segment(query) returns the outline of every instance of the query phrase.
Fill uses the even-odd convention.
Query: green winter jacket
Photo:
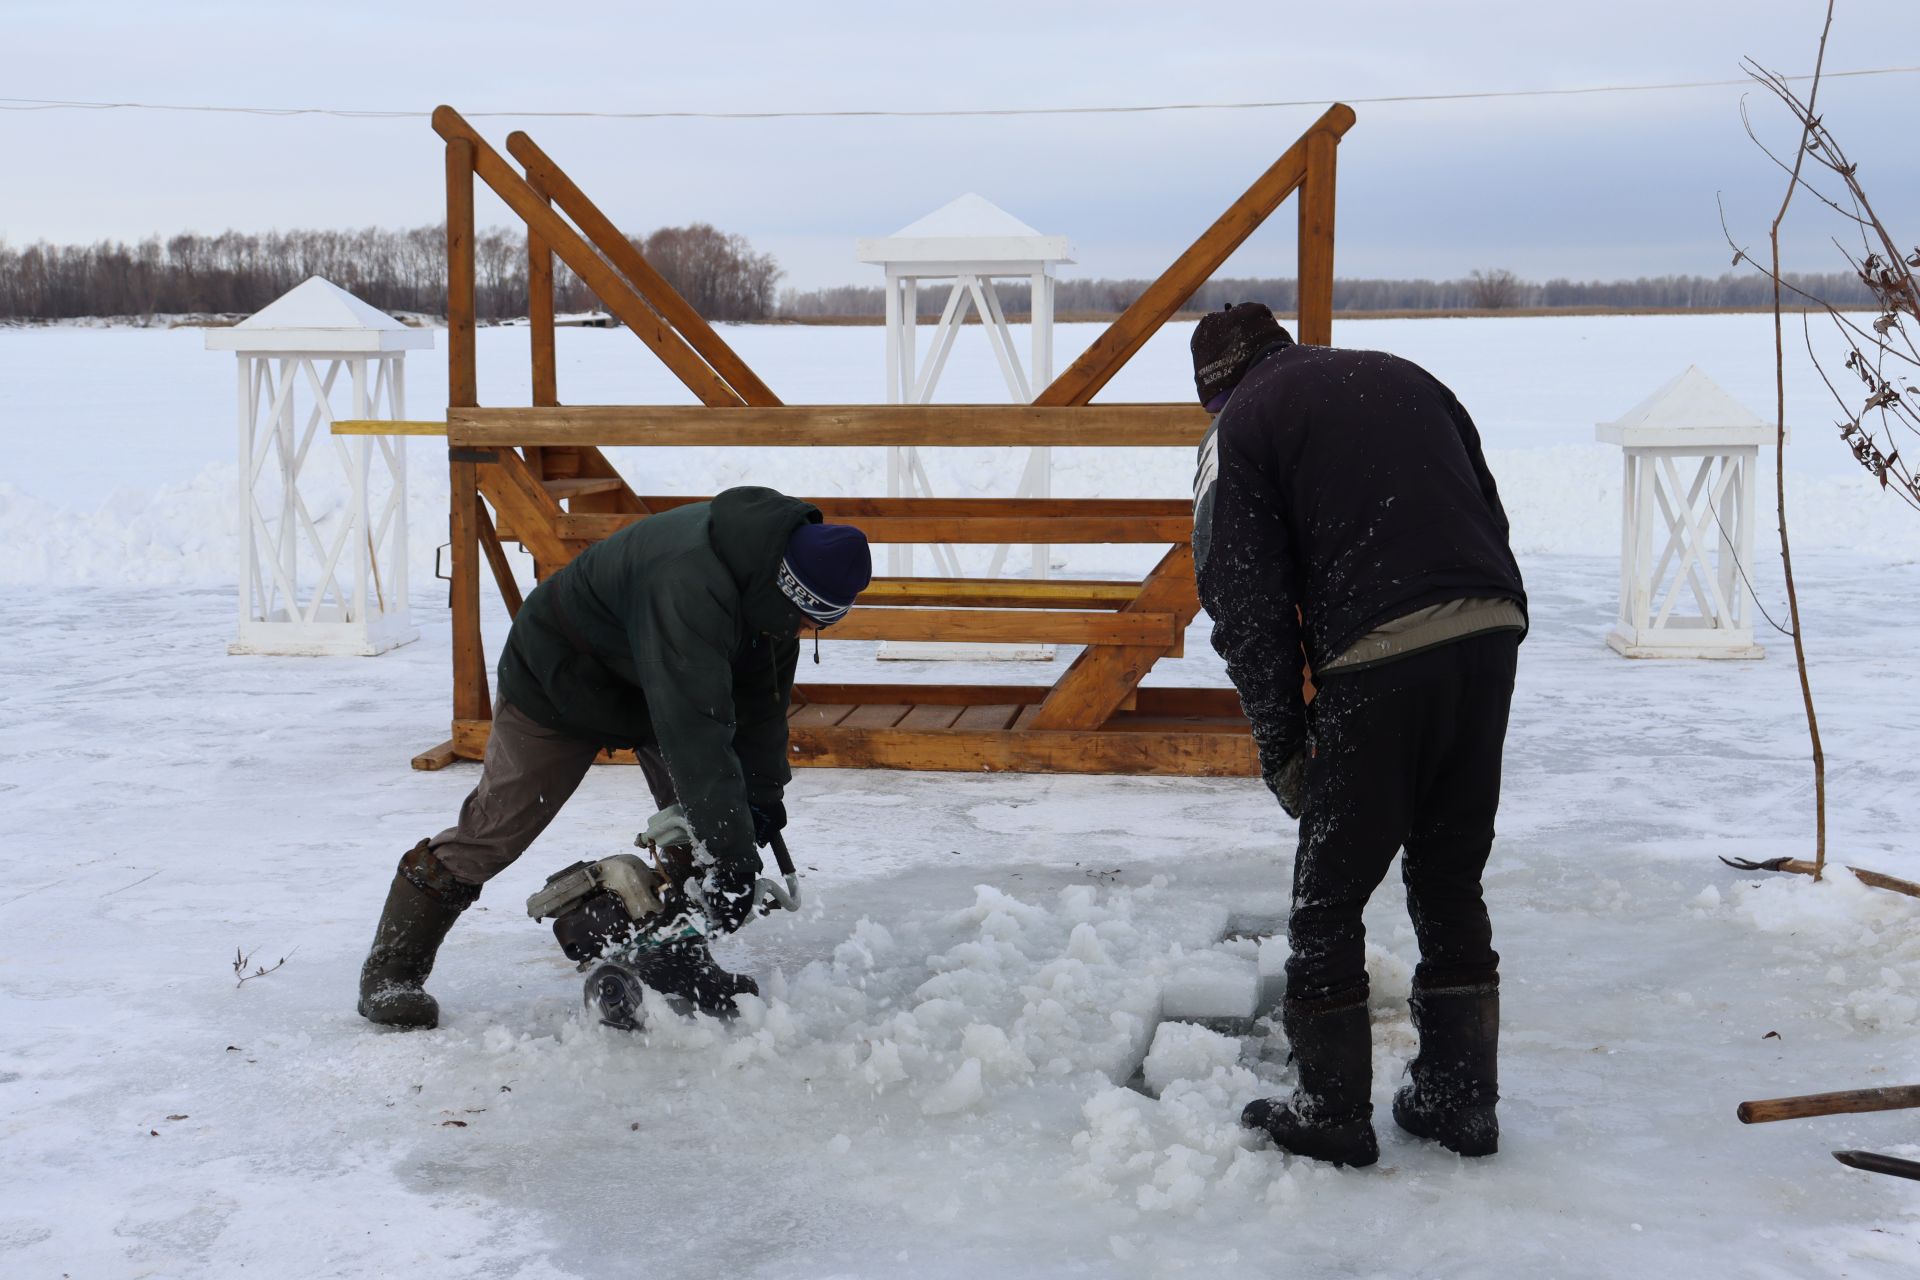
[[[780,798],[788,779],[786,713],[800,645],[792,633],[793,608],[775,581],[788,538],[803,523],[822,520],[818,508],[766,488],[738,486],[709,500],[648,517],[592,546],[530,593],[512,626],[498,668],[500,695],[523,713],[550,728],[611,748],[657,744],[692,828],[718,863],[759,865],[748,803]]]

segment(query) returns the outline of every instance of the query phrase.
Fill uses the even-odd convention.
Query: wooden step
[[[541,482],[546,491],[560,501],[590,494],[622,491],[625,487],[624,481],[617,477],[596,478],[592,477],[546,478]]]
[[[1258,777],[1259,755],[1243,718],[1116,715],[1108,725],[1096,730],[1044,730],[1025,726],[1038,705],[871,702],[856,704],[801,704],[789,716],[789,760],[795,767],[876,768],[966,772],[1107,773],[1183,776]],[[455,720],[452,745],[460,759],[482,759],[491,721]],[[633,763],[631,752],[603,753],[603,762]]]

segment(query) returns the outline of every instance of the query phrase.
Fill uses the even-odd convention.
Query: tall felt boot
[[[1367,1166],[1378,1161],[1378,1142],[1371,1123],[1371,1033],[1364,989],[1358,993],[1311,1001],[1287,999],[1282,1008],[1282,1024],[1291,1044],[1299,1084],[1289,1099],[1255,1099],[1243,1111],[1242,1124],[1266,1132],[1276,1144],[1295,1154],[1340,1165]]]
[[[359,981],[358,1013],[375,1023],[411,1029],[437,1027],[438,1003],[423,990],[439,948],[455,919],[479,896],[479,888],[456,879],[431,851],[425,838],[400,859]]]
[[[1480,981],[1462,985],[1414,986],[1410,1001],[1414,1025],[1419,1035],[1420,1051],[1411,1065],[1412,1083],[1397,1091],[1393,1105],[1394,1120],[1404,1130],[1464,1156],[1488,1156],[1498,1151],[1497,1090],[1497,1053],[1499,1002],[1497,974]]]

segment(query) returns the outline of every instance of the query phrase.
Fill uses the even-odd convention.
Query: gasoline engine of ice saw
[[[701,945],[712,930],[706,901],[695,878],[675,886],[662,866],[664,852],[684,852],[693,846],[693,835],[677,805],[654,816],[634,843],[654,856],[652,864],[631,853],[571,865],[554,874],[527,902],[528,915],[536,921],[551,919],[555,936],[567,956],[586,977],[583,1001],[606,1025],[637,1031],[642,1024],[642,988],[662,985],[648,980],[673,944]],[[783,838],[775,831],[770,842],[785,885],[763,876],[756,880],[753,909],[763,915],[778,910],[798,910],[801,896],[797,872]],[[670,1004],[683,1014],[692,1003],[667,991]]]

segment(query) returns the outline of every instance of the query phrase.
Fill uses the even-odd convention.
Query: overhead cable
[[[1111,115],[1214,111],[1238,111],[1327,106],[1335,100],[1358,106],[1675,91],[1744,86],[1756,83],[1747,78],[1640,84],[1284,100],[1033,107],[926,109],[743,110],[737,111],[685,110],[619,111],[591,110],[499,110],[462,112],[469,118],[573,118],[623,120],[724,120],[887,118],[907,119]],[[145,111],[238,114],[279,117],[316,116],[356,119],[420,119],[430,117],[430,110],[388,110],[322,107],[277,107],[0,97],[0,110],[21,112],[77,110],[92,111]],[[1920,65],[1823,72],[1825,80],[1919,73]],[[1780,77],[1787,81],[1811,81],[1811,74]]]

